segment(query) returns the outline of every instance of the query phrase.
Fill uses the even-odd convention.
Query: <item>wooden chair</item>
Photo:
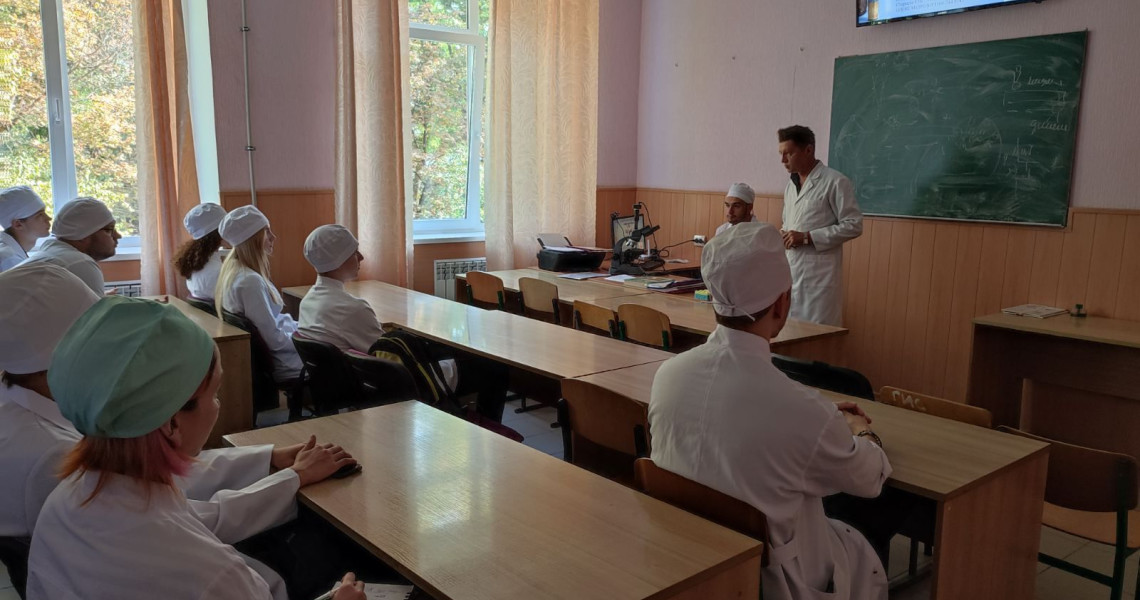
[[[802,384],[872,401],[876,399],[873,388],[865,376],[854,370],[835,366],[819,361],[809,361],[777,354],[772,354],[772,363],[790,378]]]
[[[880,387],[878,400],[882,403],[986,428],[992,428],[992,413],[986,409],[919,393],[890,386]]]
[[[1140,511],[1136,510],[1138,501],[1137,464],[1132,456],[1074,445],[1037,436],[1001,425],[1001,431],[1050,443],[1048,471],[1042,521],[1044,525],[1082,538],[1114,547],[1113,573],[1108,575],[1039,552],[1040,562],[1109,586],[1111,600],[1119,600],[1123,594],[1126,558],[1140,549]],[[1139,587],[1135,598],[1140,598]]]
[[[523,314],[528,317],[560,324],[558,289],[555,284],[540,279],[528,277],[523,277],[517,280],[523,305]]]
[[[761,564],[766,567],[769,562],[769,543],[766,517],[761,511],[742,501],[682,476],[658,467],[650,458],[638,458],[635,463],[635,474],[637,486],[648,495],[730,529],[760,540],[763,544]]]
[[[602,335],[608,335],[613,338],[617,338],[617,315],[613,310],[575,299],[573,303],[573,328]]]
[[[564,448],[564,460],[611,479],[632,487],[634,483],[634,462],[638,456],[648,455],[648,430],[647,409],[645,405],[591,383],[570,379],[562,380],[563,398],[558,402],[559,420],[562,428]]]
[[[625,340],[634,342],[667,350],[673,345],[671,324],[667,315],[662,312],[652,308],[636,304],[620,304],[617,309],[619,338]]]
[[[506,302],[505,289],[502,281],[499,277],[478,271],[471,271],[466,274],[466,278],[468,294],[468,304],[490,310],[506,310]]]

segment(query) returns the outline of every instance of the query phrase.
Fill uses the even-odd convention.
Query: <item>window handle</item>
[[[57,97],[53,99],[54,115],[54,120],[57,124],[62,122],[62,104],[61,99]]]

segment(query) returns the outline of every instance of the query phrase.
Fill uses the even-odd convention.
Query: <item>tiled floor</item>
[[[555,409],[546,407],[520,414],[515,414],[518,402],[508,403],[502,422],[522,434],[526,445],[559,458],[563,456],[561,430],[549,427],[556,419]],[[1041,551],[1105,573],[1111,572],[1112,552],[1109,547],[1079,539],[1047,528],[1042,528]],[[1107,599],[1109,594],[1107,587],[1039,563],[1036,595],[1038,600],[1096,600]],[[891,563],[888,573],[892,577],[905,572],[909,553],[909,544],[905,538],[897,537],[892,542]],[[929,598],[929,578],[891,595],[891,600],[924,600]],[[1127,563],[1124,598],[1132,598],[1135,593],[1139,554],[1131,557]],[[5,571],[0,564],[0,600],[19,600]]]

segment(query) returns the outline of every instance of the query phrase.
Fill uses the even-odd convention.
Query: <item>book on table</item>
[[[1024,304],[1016,306],[1002,309],[1003,314],[1019,316],[1025,316],[1037,318],[1046,318],[1069,313],[1066,309],[1035,304]]]

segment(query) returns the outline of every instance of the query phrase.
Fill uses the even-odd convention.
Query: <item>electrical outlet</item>
[[[694,243],[698,246],[702,246],[706,243],[706,239],[704,235],[694,235],[693,238]]]

